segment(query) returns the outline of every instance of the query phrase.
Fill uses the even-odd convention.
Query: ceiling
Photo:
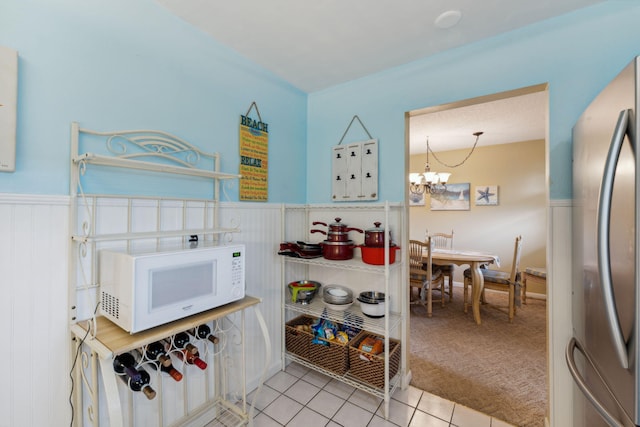
[[[303,0],[252,0],[223,2],[208,0],[155,0],[171,12],[208,34],[217,41],[267,69],[301,90],[310,93],[421,59],[442,51],[474,42],[605,1],[601,0],[340,0],[307,1]],[[412,120],[411,152],[424,152],[426,135],[417,129],[428,129],[431,145],[436,152],[440,140],[454,141],[452,128],[463,134],[458,143],[467,146],[473,143],[473,131],[484,131],[479,144],[544,138],[544,120],[535,130],[525,117],[517,115],[516,110],[538,115],[546,111],[546,101],[541,103],[539,96],[526,99],[511,99],[458,110],[425,117],[424,124]],[[510,130],[516,130],[519,136],[509,135]],[[468,120],[460,120],[454,116],[465,116]],[[531,108],[545,108],[539,112]]]
[[[474,132],[484,132],[479,138],[477,146],[494,145],[546,139],[547,94],[544,90],[531,93],[462,106],[432,108],[436,111],[415,115],[410,118],[410,154],[426,153],[426,140],[429,139],[429,146],[433,152],[461,149],[471,149],[476,139]]]

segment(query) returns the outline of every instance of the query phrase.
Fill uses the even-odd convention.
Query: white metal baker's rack
[[[218,212],[221,180],[240,179],[239,175],[220,172],[220,157],[218,153],[206,153],[174,135],[154,130],[135,130],[100,132],[81,128],[75,121],[71,127],[70,182],[70,202],[69,304],[72,341],[74,424],[82,426],[86,417],[95,427],[100,425],[100,386],[104,388],[110,426],[124,425],[118,385],[112,369],[112,357],[204,323],[226,322],[232,326],[222,330],[239,336],[229,336],[228,343],[239,343],[241,384],[237,402],[228,402],[226,398],[231,391],[219,380],[228,378],[227,366],[221,367],[215,351],[204,345],[204,356],[217,363],[206,372],[205,403],[193,409],[184,404],[184,417],[166,424],[163,418],[162,396],[157,396],[160,425],[181,425],[192,420],[213,415],[225,425],[241,426],[249,423],[250,413],[246,406],[244,340],[245,308],[253,307],[270,355],[270,343],[265,322],[258,308],[261,299],[248,296],[237,302],[133,335],[118,328],[102,317],[96,317],[99,289],[97,278],[97,251],[106,245],[133,245],[140,242],[170,243],[184,241],[195,235],[204,240],[220,241],[239,231],[238,224],[220,228]],[[142,171],[158,174],[204,178],[213,182],[213,197],[209,199],[177,198],[107,194],[85,194],[82,181],[90,166]],[[123,220],[117,232],[102,231],[98,225],[101,219],[101,210],[115,209]],[[155,224],[138,229],[137,219],[143,216],[155,217]],[[95,143],[106,145],[93,145],[100,154],[90,151],[81,151],[81,147]],[[207,158],[211,166],[210,170],[199,167]],[[166,228],[163,213],[171,212],[167,221],[171,226]],[[129,408],[133,407],[133,398],[129,392]],[[91,140],[84,143],[83,138]],[[215,390],[212,394],[210,384]]]
[[[342,312],[328,310],[319,294],[310,303],[303,305],[293,302],[287,297],[282,307],[282,315],[283,323],[288,320],[288,314],[305,314],[315,318],[321,317],[353,327],[382,335],[384,339],[384,387],[378,388],[370,385],[347,373],[342,375],[323,368],[286,350],[286,337],[282,338],[283,369],[287,360],[296,362],[321,373],[379,398],[383,401],[384,415],[388,419],[391,396],[398,386],[405,390],[411,377],[407,367],[408,353],[408,323],[406,313],[408,313],[408,298],[407,287],[402,285],[407,282],[406,253],[400,252],[395,262],[391,264],[389,248],[390,239],[385,239],[384,265],[372,265],[364,263],[356,250],[352,259],[336,261],[321,257],[308,259],[283,256],[281,259],[283,288],[293,278],[324,281],[324,276],[328,276],[351,289],[370,290],[360,283],[377,277],[383,284],[374,290],[382,291],[397,303],[396,310],[391,310],[391,304],[385,304],[385,316],[375,319],[364,316],[357,304]],[[384,203],[362,204],[303,205],[283,205],[282,241],[290,241],[312,239],[310,229],[314,218],[327,221],[337,215],[343,218],[352,226],[359,226],[367,222],[372,225],[382,214],[385,227],[393,227],[400,240],[407,234],[405,209],[402,204],[385,201]],[[396,375],[390,378],[389,358],[390,340],[392,334],[401,341],[400,365]],[[351,282],[340,282],[340,273],[329,275],[334,270],[355,274],[361,278]]]

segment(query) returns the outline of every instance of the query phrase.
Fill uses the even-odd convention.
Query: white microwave
[[[114,323],[130,333],[135,333],[226,304],[241,299],[245,296],[245,245],[205,246],[201,243],[194,247],[185,246],[178,248],[148,251],[142,250],[133,251],[104,249],[99,252],[98,276],[100,288],[100,313]]]

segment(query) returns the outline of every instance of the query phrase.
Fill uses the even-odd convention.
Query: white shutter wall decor
[[[365,200],[378,200],[378,144],[377,140],[370,140],[362,143],[362,152],[361,156],[362,170],[362,193],[363,197],[369,197]]]
[[[346,196],[347,167],[346,154],[347,147],[339,145],[332,147],[332,195],[333,200],[343,200]]]
[[[356,198],[361,195],[361,154],[361,147],[360,143],[352,143],[347,146],[347,175],[346,196],[351,199]]]
[[[332,201],[370,201],[378,199],[378,141],[372,138],[356,114],[352,119],[350,123],[337,146],[332,147]],[[340,145],[351,125],[356,118],[360,123],[370,139],[365,141],[351,143],[345,146]]]

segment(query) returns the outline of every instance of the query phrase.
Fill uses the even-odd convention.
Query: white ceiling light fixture
[[[449,10],[441,14],[435,19],[434,23],[437,28],[444,29],[448,29],[458,24],[459,21],[461,20],[462,14],[460,10]]]
[[[410,187],[410,192],[418,194],[428,193],[431,194],[438,194],[446,192],[446,185],[452,173],[440,172],[432,172],[430,167],[429,154],[431,153],[438,163],[449,168],[455,168],[461,166],[469,159],[476,147],[480,136],[484,133],[479,131],[473,133],[476,139],[472,148],[465,158],[459,163],[452,165],[441,162],[430,148],[428,136],[426,141],[427,149],[427,160],[424,167],[424,172],[420,173],[412,173],[409,175]]]

